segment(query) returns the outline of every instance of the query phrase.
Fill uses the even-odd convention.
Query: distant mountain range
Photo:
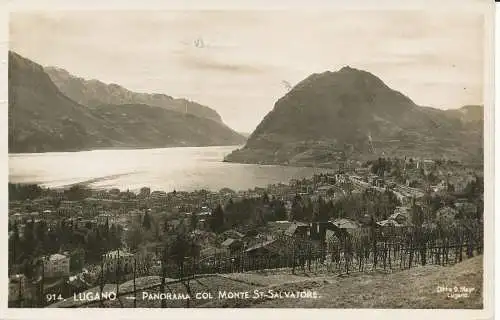
[[[93,87],[83,80],[80,85],[74,85],[78,80],[66,73],[67,82],[63,80],[63,71],[56,72],[54,68],[49,69],[58,86],[55,85],[43,67],[13,52],[9,52],[9,152],[15,153],[61,151],[74,151],[110,148],[146,148],[180,146],[238,145],[244,143],[245,138],[222,123],[220,117],[214,110],[196,103],[161,95],[138,94],[115,85],[107,85],[100,83]],[[182,105],[188,103],[188,114]],[[65,88],[63,93],[58,87]],[[80,101],[73,101],[72,96]],[[54,73],[60,73],[57,78]]]
[[[96,107],[104,105],[142,104],[159,107],[183,113],[187,113],[217,121],[222,122],[220,115],[214,110],[206,106],[184,99],[175,99],[170,96],[163,94],[136,93],[116,84],[107,84],[97,80],[86,80],[82,78],[74,76],[64,69],[55,67],[45,67],[44,70],[49,76],[52,81],[58,88],[61,92],[74,101],[80,104],[91,107]]]
[[[345,67],[335,72],[326,72],[309,76],[276,102],[272,111],[268,113],[248,139],[245,146],[227,156],[225,161],[247,163],[306,165],[322,165],[327,166],[350,159],[364,159],[385,156],[404,156],[437,158],[441,157],[474,161],[482,161],[483,137],[483,106],[467,106],[454,110],[443,110],[419,106],[403,94],[390,88],[379,78],[368,72],[349,67]]]

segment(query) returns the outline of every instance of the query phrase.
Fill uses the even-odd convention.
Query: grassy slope
[[[413,308],[417,309],[436,308],[481,309],[483,305],[482,292],[483,274],[482,255],[451,267],[431,266],[420,267],[388,275],[382,274],[365,274],[349,278],[344,278],[316,289],[322,298],[318,299],[294,299],[266,301],[257,307],[292,307],[315,308],[327,307],[334,308]],[[477,290],[468,298],[452,299],[447,298],[447,293],[437,293],[437,286],[449,287],[460,286],[473,287]]]
[[[203,306],[208,307],[251,307],[274,308],[399,308],[424,309],[428,308],[451,309],[481,309],[483,305],[482,292],[483,277],[482,256],[478,256],[451,267],[433,266],[419,267],[391,274],[377,273],[367,273],[343,277],[334,276],[310,278],[294,278],[291,283],[289,277],[283,275],[281,284],[278,276],[273,276],[267,283],[274,291],[313,290],[317,292],[321,298],[317,299],[273,299],[234,301],[214,301]],[[437,293],[437,286],[447,287],[462,286],[476,288],[469,298],[451,299],[447,298],[447,293]],[[237,275],[238,280],[254,284],[265,285],[267,276],[260,276],[256,274],[248,274],[247,276]]]
[[[482,256],[478,256],[453,266],[445,267],[435,265],[415,268],[389,274],[378,272],[354,274],[350,276],[321,275],[307,274],[299,271],[295,276],[278,271],[242,273],[210,276],[191,281],[190,285],[192,292],[212,292],[214,300],[190,300],[190,307],[204,307],[247,308],[252,307],[275,308],[402,308],[421,309],[428,308],[451,309],[481,309],[483,305],[482,292],[483,275]],[[269,289],[276,291],[293,291],[312,290],[318,293],[320,299],[217,299],[218,291],[249,291],[251,296],[255,288],[265,292]],[[469,298],[449,299],[446,293],[440,293],[436,290],[438,286],[447,287],[462,286],[476,288]],[[138,293],[137,308],[156,308],[161,307],[160,301],[141,300],[141,293]],[[106,307],[132,307],[133,301],[121,296],[120,301],[108,301],[104,303]],[[137,287],[142,288],[160,284],[159,277],[146,277],[137,281]],[[168,285],[167,292],[178,293],[186,293],[186,288],[180,283]],[[167,308],[186,307],[186,300],[168,300]],[[71,298],[50,307],[74,307],[82,303],[74,303]],[[130,292],[132,285],[130,281],[120,286],[120,292]],[[86,307],[99,307],[99,302],[86,305]],[[107,290],[114,291],[115,285],[108,285]],[[157,289],[143,289],[148,292],[157,292]],[[93,292],[99,292],[95,287]]]

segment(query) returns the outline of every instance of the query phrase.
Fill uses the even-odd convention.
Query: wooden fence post
[[[410,237],[409,246],[409,268],[413,267],[412,266],[413,258],[414,251],[413,253],[414,246],[413,241],[413,230],[412,233]]]
[[[133,280],[133,286],[134,294],[133,305],[135,309],[136,307],[137,292],[136,285],[136,258],[134,255],[134,263]]]
[[[378,256],[377,243],[377,234],[374,227],[372,227],[372,239],[373,257],[373,265],[372,269],[376,269],[378,260],[377,254]]]
[[[101,254],[101,269],[100,286],[100,303],[101,307],[104,307],[104,303],[102,297],[104,286],[104,264],[103,257]]]
[[[161,294],[165,292],[166,272],[166,248],[163,249],[163,250],[161,262],[161,275],[160,294]],[[161,308],[166,308],[166,303],[165,299],[161,299]]]

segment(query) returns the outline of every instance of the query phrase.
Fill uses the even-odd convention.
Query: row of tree
[[[229,200],[225,206],[219,205],[214,209],[209,219],[209,225],[211,230],[217,233],[223,232],[225,230],[238,227],[243,225],[251,228],[263,226],[270,221],[274,221],[287,220],[288,218],[284,202],[274,197],[269,197],[268,193],[263,193],[262,197],[258,198],[247,198],[237,201]]]
[[[83,267],[84,261],[92,263],[96,263],[100,261],[101,255],[106,252],[120,247],[123,231],[121,227],[116,225],[109,225],[108,221],[101,225],[97,225],[89,223],[84,226],[79,226],[72,221],[61,220],[60,222],[54,225],[48,226],[46,221],[36,221],[30,220],[25,223],[22,232],[20,226],[17,222],[9,223],[9,268],[19,267],[27,276],[32,276],[37,263],[41,257],[56,253],[60,253],[68,251],[74,258],[72,262],[72,267],[76,270]]]

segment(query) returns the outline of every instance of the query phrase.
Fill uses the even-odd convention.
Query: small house
[[[255,257],[258,256],[279,256],[282,251],[282,249],[279,245],[277,240],[267,240],[269,241],[262,242],[255,245],[245,250],[245,253],[249,256]]]
[[[228,238],[221,244],[221,246],[231,253],[238,252],[243,246],[243,245],[242,241],[238,239]]]
[[[43,260],[44,266],[44,274],[47,278],[58,277],[62,277],[69,276],[70,272],[70,258],[65,255],[56,253],[58,254],[53,254]]]
[[[309,224],[304,223],[300,222],[293,222],[285,232],[286,236],[293,236],[298,237],[305,238],[309,235],[310,229],[310,228]]]
[[[406,215],[400,212],[395,212],[397,213],[394,213],[388,217],[388,220],[391,220],[396,222],[399,224],[405,224],[409,222],[409,218],[408,215]]]

